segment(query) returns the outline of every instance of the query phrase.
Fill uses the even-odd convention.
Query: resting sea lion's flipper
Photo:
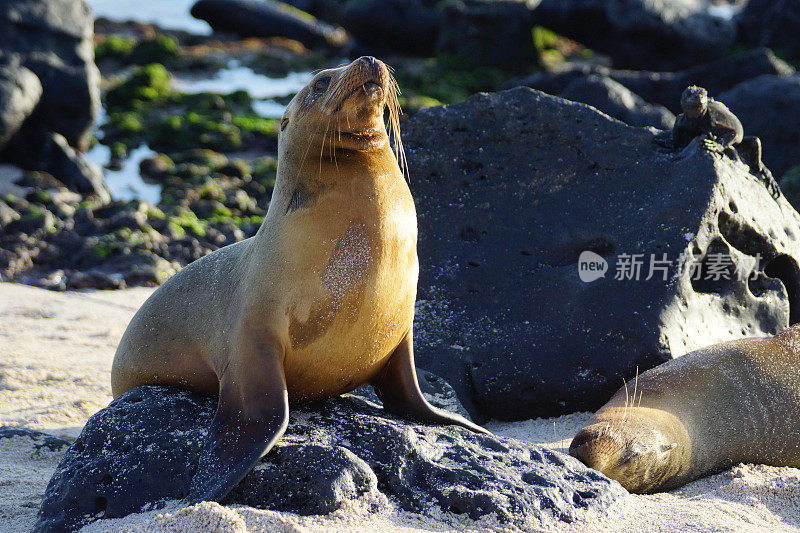
[[[413,334],[410,330],[394,351],[389,360],[376,379],[371,383],[383,403],[384,408],[389,412],[418,419],[424,421],[463,426],[471,431],[488,434],[488,431],[461,416],[433,406],[425,399],[419,387],[414,361],[413,348]]]
[[[288,396],[282,364],[282,354],[278,349],[268,348],[265,353],[262,343],[257,357],[242,357],[237,366],[226,371],[220,382],[220,394],[218,407],[210,428],[197,470],[193,478],[190,493],[185,502],[191,504],[201,501],[220,501],[248,473],[263,455],[267,453],[283,434],[287,426],[289,415]],[[243,360],[249,360],[249,364],[242,364]]]

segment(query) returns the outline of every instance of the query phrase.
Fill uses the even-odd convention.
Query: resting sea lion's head
[[[370,56],[363,56],[348,65],[318,72],[306,86],[296,94],[285,110],[280,126],[279,151],[284,154],[290,151],[303,153],[308,152],[315,163],[318,158],[336,158],[343,151],[370,152],[389,147],[389,139],[384,121],[384,110],[388,108],[389,121],[396,150],[399,146],[399,111],[397,86],[387,67],[382,61]]]
[[[574,437],[569,449],[569,454],[577,458],[590,467],[617,481],[630,492],[645,493],[658,489],[664,490],[664,479],[673,478],[688,466],[690,447],[680,424],[674,416],[661,410],[629,406],[629,408],[620,407],[603,411],[604,417],[585,427]]]

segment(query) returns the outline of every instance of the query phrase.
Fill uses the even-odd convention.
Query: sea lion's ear
[[[230,492],[253,467],[263,455],[267,453],[282,436],[288,424],[289,413],[288,396],[282,364],[282,351],[277,345],[254,342],[246,338],[241,344],[236,358],[238,363],[221,376],[219,402],[185,503],[192,504],[202,501],[219,501]]]
[[[283,131],[287,126],[289,122],[289,118],[287,117],[283,117],[281,120],[280,127],[280,131]]]

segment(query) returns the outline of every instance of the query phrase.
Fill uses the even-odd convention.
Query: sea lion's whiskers
[[[389,126],[391,139],[401,171],[408,181],[410,181],[410,177],[407,166],[407,162],[400,133],[400,120],[401,108],[399,102],[400,89],[394,77],[390,73],[387,88],[387,106],[389,113]]]
[[[629,396],[627,387],[627,383],[623,377],[623,386],[625,393],[625,401],[623,415],[621,422],[621,424],[625,422],[626,421],[629,404]]]
[[[327,135],[330,125],[331,118],[329,115],[325,130],[323,133],[320,153],[319,160],[319,171],[318,175],[321,179],[322,173],[322,160],[324,152],[325,140],[327,139]]]

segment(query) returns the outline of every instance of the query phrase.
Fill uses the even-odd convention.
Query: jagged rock
[[[344,30],[316,20],[313,16],[282,2],[267,0],[256,1],[250,0],[198,0],[191,9],[192,16],[205,21],[216,31],[233,33],[243,37],[283,37],[296,40],[310,47],[324,46],[332,48],[340,48],[347,44],[348,38]]]
[[[714,96],[728,90],[745,81],[764,75],[789,76],[795,72],[789,64],[778,58],[769,49],[759,49],[745,52],[739,55],[725,58],[678,72],[658,72],[610,69],[606,67],[594,65],[578,64],[557,72],[541,72],[528,77],[511,81],[506,87],[527,86],[554,95],[559,95],[574,81],[593,74],[605,76],[618,82],[648,102],[666,106],[672,113],[680,113],[680,95],[685,88],[691,85],[701,86],[707,89],[710,95]]]
[[[39,79],[29,70],[20,66],[0,66],[0,150],[7,141],[19,130],[26,118],[28,118],[37,105],[42,94],[42,88]]]
[[[84,150],[88,144],[90,129],[100,110],[99,73],[94,63],[93,20],[89,6],[85,0],[44,0],[33,2],[22,0],[8,0],[0,3],[0,63],[18,63],[30,70],[39,78],[43,89],[41,100],[34,113],[26,122],[21,134],[34,139],[49,131],[63,135],[71,146]]]
[[[722,57],[727,54],[736,34],[735,22],[709,14],[706,0],[675,0],[668,2],[655,2],[648,0],[543,0],[535,12],[537,23],[611,56],[617,68],[657,68],[665,70],[675,70]]]
[[[718,95],[716,99],[726,104],[742,123],[746,135],[755,135],[761,139],[763,147],[763,161],[779,177],[791,168],[800,164],[800,102],[800,75],[786,77],[764,76],[753,79],[738,85],[729,91]]]
[[[352,395],[293,410],[287,433],[224,501],[305,514],[327,513],[366,493],[384,493],[400,508],[423,514],[466,513],[473,518],[494,514],[500,522],[526,530],[533,530],[575,520],[588,511],[601,511],[626,492],[620,486],[568,456],[511,439],[476,434],[451,426],[420,426],[384,414],[377,405]],[[124,516],[186,495],[217,400],[167,387],[139,387],[121,396],[90,419],[80,435],[67,452],[47,488],[35,531],[40,532],[72,530],[92,520]]]
[[[6,146],[3,154],[27,170],[46,172],[68,189],[75,192],[87,195],[93,195],[103,201],[109,200],[109,194],[105,186],[103,173],[99,166],[74,149],[62,135],[55,133],[49,133],[41,136],[33,147],[18,136],[14,137]]]
[[[733,338],[774,334],[800,319],[800,217],[783,197],[773,201],[763,183],[742,163],[704,149],[698,138],[678,154],[656,146],[651,130],[630,127],[585,106],[522,87],[506,92],[475,95],[463,103],[424,109],[405,123],[403,134],[420,229],[418,251],[421,263],[415,330],[417,364],[449,381],[470,413],[502,419],[524,419],[599,408],[626,378],[701,346]],[[578,266],[582,252],[591,252],[583,267],[608,265],[604,278],[582,282]],[[624,264],[635,254],[643,254],[641,280],[615,279],[618,273],[631,274]],[[719,254],[731,255],[718,280],[706,278]],[[658,261],[666,254],[669,265],[649,262],[652,253]],[[735,270],[756,279],[739,280]],[[682,257],[691,268],[679,268]],[[698,268],[702,279],[691,279]],[[652,263],[654,275],[646,281]]]
[[[739,40],[750,46],[767,46],[795,59],[800,58],[800,36],[798,32],[800,25],[800,1],[794,0],[775,1],[771,0],[749,0],[746,4],[745,8],[736,18],[739,28]]]
[[[640,97],[609,77],[594,75],[578,78],[569,84],[561,94],[563,98],[574,101],[586,103],[607,114],[630,125],[639,127],[650,126],[664,130],[672,128],[676,117],[665,107],[648,103]]]

